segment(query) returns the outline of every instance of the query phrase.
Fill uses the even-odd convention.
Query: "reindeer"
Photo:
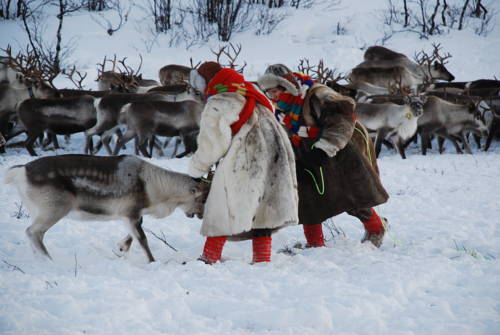
[[[134,156],[100,157],[81,155],[61,155],[40,158],[24,165],[13,166],[6,172],[5,183],[16,186],[33,219],[32,224],[25,230],[34,250],[51,259],[51,257],[43,243],[44,234],[55,224],[70,213],[79,214],[81,220],[99,220],[122,219],[131,231],[119,244],[121,252],[128,252],[133,239],[137,240],[146,255],[149,262],[153,262],[154,258],[150,250],[146,236],[141,226],[143,215],[152,215],[157,218],[167,217],[178,207],[182,209],[188,217],[197,216],[202,219],[204,203],[208,192],[208,184],[194,180],[188,175],[164,169],[146,162]]]
[[[2,56],[0,56],[0,83],[7,83],[14,82],[19,74],[17,71],[16,71],[9,65],[10,57]]]
[[[138,146],[143,155],[150,158],[152,153],[148,153],[146,149],[146,144],[148,140],[153,144],[155,135],[172,137],[179,136],[183,141],[185,145],[185,152],[181,154],[177,155],[177,159],[183,157],[189,153],[196,151],[197,146],[196,139],[199,129],[201,114],[204,107],[201,103],[189,100],[179,102],[157,101],[145,101],[135,102],[125,105],[120,112],[119,123],[126,124],[127,130],[123,137],[118,140],[113,155],[117,155],[122,146],[134,137],[138,136]]]
[[[179,85],[188,83],[189,81],[190,72],[192,68],[186,66],[174,64],[170,64],[162,67],[159,71],[159,78],[161,85],[166,86]]]
[[[75,98],[63,98],[41,99],[34,98],[25,100],[18,106],[17,113],[19,119],[25,127],[27,135],[25,146],[29,153],[33,156],[37,155],[33,148],[34,141],[46,131],[55,134],[62,134],[66,135],[84,131],[92,127],[96,122],[96,113],[94,105],[94,97],[87,95]]]
[[[494,88],[500,88],[500,81],[498,80],[484,79],[479,79],[481,80],[476,80],[469,83],[467,87],[469,89],[475,89]]]
[[[168,98],[161,94],[146,94],[124,93],[112,93],[94,101],[97,115],[97,120],[96,124],[85,132],[86,140],[86,147],[85,152],[91,154],[96,153],[100,148],[103,143],[109,155],[112,155],[112,150],[109,144],[112,134],[116,131],[118,124],[118,118],[122,107],[128,103],[139,101],[147,101],[168,100]],[[102,139],[94,152],[91,148],[92,136],[99,135]]]
[[[0,110],[9,110],[14,111],[17,105],[24,100],[35,97],[40,98],[49,98],[58,96],[57,90],[52,87],[42,80],[34,80],[28,79],[19,74],[15,81],[7,83],[7,82],[0,83]]]
[[[421,146],[422,154],[426,156],[426,151],[430,146],[430,134],[434,134],[450,140],[455,146],[457,153],[463,153],[457,142],[458,138],[462,140],[467,152],[473,154],[466,138],[466,132],[470,131],[482,137],[488,136],[488,128],[485,122],[484,116],[475,108],[471,108],[471,106],[460,104],[455,104],[434,96],[428,96],[424,108],[424,113],[418,120],[418,125],[421,137]]]
[[[112,61],[105,56],[102,63],[98,63],[99,66],[98,71],[98,77],[96,80],[98,83],[98,90],[102,91],[129,92],[136,92],[141,84],[139,84],[143,77],[139,75],[139,71],[142,65],[142,56],[140,56],[140,63],[136,71],[126,64],[126,57],[118,61],[118,67],[117,64],[117,59],[115,54]],[[111,70],[106,71],[105,69],[107,61],[111,63]]]
[[[385,96],[386,101],[379,103],[369,103],[370,99],[365,103],[356,103],[356,110],[357,119],[369,130],[376,132],[375,147],[377,158],[380,152],[382,141],[387,138],[392,142],[403,159],[406,159],[404,148],[404,143],[416,133],[418,119],[423,113],[423,106],[426,98],[417,96]]]
[[[434,49],[431,57],[423,51],[416,54],[417,64],[404,55],[383,47],[379,46],[370,47],[365,53],[365,61],[355,67],[348,77],[353,85],[358,86],[365,82],[384,87],[389,87],[398,83],[401,87],[405,86],[414,87],[424,83],[430,83],[438,79],[451,81],[456,78],[445,68],[446,59],[451,58],[450,53],[442,57],[439,53],[441,48],[439,44],[433,44]]]
[[[1,131],[0,132],[0,152],[4,152],[4,146],[6,142],[6,141]]]

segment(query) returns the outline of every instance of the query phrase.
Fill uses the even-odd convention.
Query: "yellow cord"
[[[320,173],[322,186],[322,190],[321,191],[318,185],[318,184],[314,175],[309,169],[305,168],[303,169],[310,174],[312,178],[317,190],[320,195],[323,195],[325,191],[325,186],[323,174],[322,167],[320,167]]]

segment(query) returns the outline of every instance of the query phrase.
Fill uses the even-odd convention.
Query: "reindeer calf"
[[[142,216],[148,214],[160,218],[168,216],[179,206],[189,218],[195,215],[201,218],[208,188],[207,184],[193,180],[189,175],[167,170],[148,163],[134,156],[100,157],[81,155],[59,155],[40,158],[25,165],[15,165],[6,172],[5,182],[15,184],[33,219],[32,224],[25,230],[34,249],[49,258],[51,258],[43,242],[45,232],[70,213],[80,214],[79,219],[96,220],[123,219],[130,230],[130,234],[126,236],[120,244],[122,252],[128,251],[133,239],[138,241],[150,262],[154,260],[142,227]]]

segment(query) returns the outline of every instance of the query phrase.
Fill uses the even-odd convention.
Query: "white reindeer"
[[[396,98],[398,103],[391,102],[392,97],[388,96],[383,103],[356,103],[356,114],[359,121],[369,130],[376,132],[375,149],[377,156],[379,155],[382,142],[387,138],[392,142],[403,159],[406,158],[403,146],[407,140],[411,138],[416,132],[418,119],[423,113],[423,107],[426,99],[418,96],[406,96],[402,98]],[[370,102],[369,98],[366,102]]]
[[[142,216],[148,214],[160,218],[168,216],[179,206],[189,218],[195,215],[201,218],[208,189],[207,184],[193,180],[188,175],[164,169],[146,162],[134,156],[102,157],[83,155],[59,155],[40,158],[25,165],[15,165],[6,172],[5,182],[15,184],[33,219],[32,224],[25,230],[35,251],[51,258],[43,242],[44,233],[60,220],[71,213],[80,214],[79,219],[123,219],[130,230],[130,234],[126,236],[120,244],[120,251],[128,252],[133,239],[138,241],[150,262],[154,260],[142,227]]]

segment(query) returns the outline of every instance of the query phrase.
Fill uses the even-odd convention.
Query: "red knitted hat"
[[[211,61],[210,61],[202,63],[197,69],[197,72],[204,78],[207,84],[210,82],[210,81],[215,75],[218,72],[222,69],[222,67],[219,63]]]

